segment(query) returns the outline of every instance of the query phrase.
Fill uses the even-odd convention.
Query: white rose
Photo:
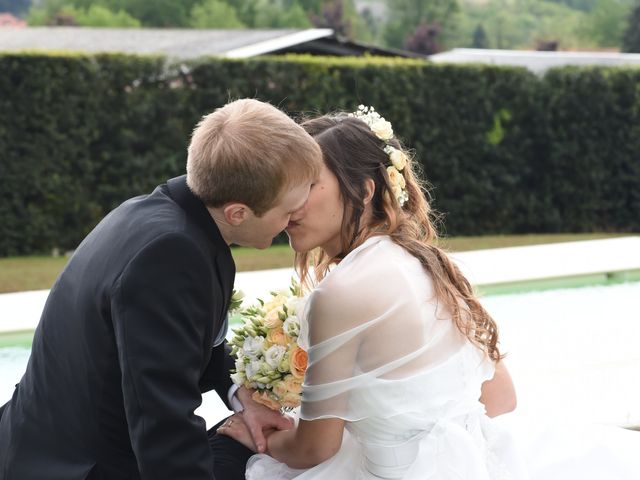
[[[265,361],[268,365],[274,369],[279,365],[283,358],[286,352],[286,347],[279,345],[273,345],[264,353]]]
[[[242,348],[246,355],[250,357],[256,357],[262,350],[265,338],[261,336],[255,337],[249,337],[245,338]]]
[[[247,379],[252,380],[255,376],[260,375],[260,369],[262,362],[258,360],[252,360],[250,363],[246,364],[245,370],[245,374]]]
[[[379,138],[383,140],[390,140],[393,136],[393,132],[391,123],[383,119],[385,118],[381,118],[371,123],[370,127],[374,134]]]
[[[270,365],[270,364],[266,362],[262,362],[259,370],[259,374],[262,376],[269,375],[275,371],[275,368]]]
[[[246,378],[245,379],[244,373],[240,372],[238,372],[230,375],[233,383],[237,385],[243,385]]]
[[[291,315],[293,316],[288,317],[283,324],[283,329],[289,336],[293,336],[297,337],[299,334],[299,318],[295,315]]]
[[[407,157],[405,153],[400,150],[394,149],[390,155],[390,159],[393,165],[397,170],[402,171],[406,167],[407,163]]]
[[[287,311],[289,315],[294,315],[300,312],[304,306],[305,300],[302,298],[293,296],[289,299],[286,305],[287,307]]]
[[[237,358],[235,362],[235,368],[237,372],[244,372],[246,368],[245,365],[244,361],[240,358]]]

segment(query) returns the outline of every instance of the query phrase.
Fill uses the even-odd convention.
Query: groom
[[[0,417],[0,480],[97,479],[201,480],[244,478],[244,463],[250,451],[206,429],[204,420],[193,413],[201,402],[201,393],[214,388],[228,406],[239,399],[245,410],[242,418],[251,423],[257,448],[265,441],[260,428],[286,428],[290,425],[283,417],[252,402],[248,391],[241,389],[234,398],[228,371],[234,365],[225,342],[226,317],[236,270],[228,245],[233,244],[265,248],[288,223],[290,215],[303,206],[322,162],[319,147],[303,129],[276,108],[256,100],[234,101],[202,119],[193,134],[188,153],[187,174],[157,187],[151,194],[133,198],[115,209],[84,239],[51,290],[34,337],[31,356],[26,372]]]

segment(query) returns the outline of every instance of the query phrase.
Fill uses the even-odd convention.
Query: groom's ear
[[[247,205],[240,203],[229,203],[223,206],[223,214],[226,222],[233,226],[237,226],[244,222],[252,213],[251,209]]]

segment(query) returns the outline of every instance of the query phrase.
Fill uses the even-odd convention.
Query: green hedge
[[[444,214],[444,230],[451,235],[534,232],[605,231],[640,231],[640,69],[560,69],[540,78],[522,69],[480,66],[436,66],[413,60],[295,57],[234,60],[206,59],[168,66],[163,58],[114,55],[82,56],[73,55],[9,54],[0,55],[0,256],[48,251],[52,248],[71,249],[110,210],[128,197],[147,192],[166,178],[183,173],[190,132],[200,117],[234,98],[253,97],[273,103],[294,116],[341,109],[352,110],[361,103],[375,106],[415,152],[431,185],[436,209]]]
[[[582,232],[604,229],[614,231],[640,231],[640,69],[586,69],[567,68],[549,73],[544,80],[545,100],[548,112],[549,143],[552,147],[545,161],[545,182],[559,214],[554,226],[556,230]]]

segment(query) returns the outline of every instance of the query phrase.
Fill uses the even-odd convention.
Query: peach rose
[[[292,393],[287,393],[282,400],[282,406],[286,408],[295,408],[299,406],[301,402],[301,398],[300,394]]]
[[[284,346],[288,345],[288,339],[282,327],[278,327],[273,329],[268,332],[266,337],[266,341],[272,344]]]
[[[283,306],[288,300],[288,296],[282,293],[277,293],[272,299],[264,304],[263,307],[265,311],[269,311]]]
[[[284,399],[288,394],[294,394],[299,395],[302,391],[302,380],[296,378],[291,375],[287,375],[284,379],[273,383],[272,388],[273,393],[280,399]]]
[[[300,394],[302,391],[302,378],[297,378],[292,375],[288,375],[283,379],[284,386],[289,393],[293,393]]]
[[[288,391],[285,382],[281,380],[282,381],[277,381],[272,384],[272,391],[278,398],[282,398],[286,395]]]
[[[297,345],[291,353],[290,358],[291,374],[298,379],[302,379],[307,368],[308,361],[308,357],[307,352],[302,349]]]
[[[252,399],[256,402],[276,411],[280,410],[281,406],[266,390],[261,393],[256,390],[252,395]]]
[[[283,323],[279,315],[280,307],[276,307],[269,311],[265,316],[264,321],[264,325],[269,329],[281,327]]]

